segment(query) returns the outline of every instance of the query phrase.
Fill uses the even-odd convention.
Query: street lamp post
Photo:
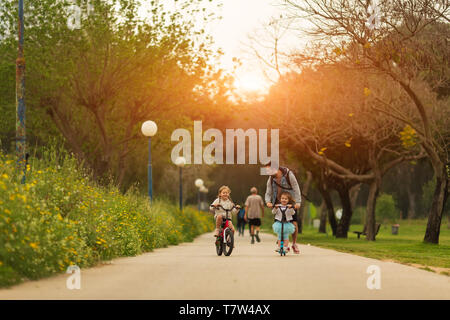
[[[195,185],[198,189],[198,209],[199,213],[201,209],[200,206],[201,201],[200,197],[201,193],[200,194],[200,189],[203,185],[204,183],[202,179],[198,178],[197,180],[196,178],[194,185],[195,183]]]
[[[200,193],[203,193],[204,197],[208,192],[208,190],[204,185],[200,187],[199,190]]]
[[[151,137],[155,135],[157,131],[157,126],[155,122],[151,121],[147,121],[142,124],[141,130],[143,134],[149,138],[148,149],[149,147],[148,168],[148,193],[150,201],[151,203],[152,201],[152,197],[153,193],[152,188],[152,174],[151,153]]]
[[[18,36],[19,40],[18,49],[18,57],[16,61],[16,144],[17,168],[19,171],[23,171],[22,183],[25,183],[26,169],[26,139],[25,116],[25,71],[24,42],[24,7],[23,0],[19,0],[18,6],[19,18]]]
[[[180,182],[179,191],[179,203],[180,211],[182,211],[182,169],[186,163],[186,159],[183,157],[179,157],[175,160],[175,164],[179,167],[179,184]]]

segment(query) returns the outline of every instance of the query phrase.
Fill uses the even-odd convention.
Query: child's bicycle
[[[281,229],[281,233],[280,248],[278,251],[279,254],[280,252],[280,256],[286,256],[287,251],[284,248],[284,241],[283,237],[284,231],[284,224],[286,223],[286,219],[285,210],[284,211],[280,209],[282,213]],[[277,207],[279,207],[282,206],[278,204],[274,206]],[[288,205],[288,208],[292,207],[290,206],[292,205]]]
[[[231,255],[234,245],[234,235],[232,231],[229,227],[229,222],[231,219],[228,214],[235,208],[239,209],[241,206],[234,206],[230,209],[225,209],[220,205],[214,206],[209,206],[214,209],[218,209],[219,208],[223,209],[226,213],[226,219],[224,219],[220,228],[218,236],[215,243],[217,255],[221,256],[223,252],[225,256]]]

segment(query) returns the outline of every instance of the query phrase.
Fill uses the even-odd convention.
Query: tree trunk
[[[337,223],[336,219],[332,200],[328,190],[323,186],[321,182],[318,183],[319,188],[318,188],[321,194],[326,205],[328,216],[328,221],[329,221],[333,236],[336,236],[337,228]]]
[[[326,223],[327,217],[326,204],[324,199],[320,207],[320,223],[318,232],[321,233],[326,233]]]
[[[356,203],[362,183],[358,183],[357,185],[353,186],[350,190],[350,194],[351,206],[353,210],[356,206]]]
[[[433,164],[433,168],[435,169],[436,181],[436,185],[433,197],[431,208],[429,214],[426,232],[424,238],[424,242],[438,244],[439,242],[440,227],[445,204],[448,196],[448,185],[449,181],[447,176],[446,167],[441,163],[439,164]]]
[[[337,226],[336,237],[339,238],[347,238],[348,236],[348,231],[352,215],[352,211],[350,198],[349,189],[345,187],[341,187],[337,190],[341,201],[342,209],[343,209],[342,216]]]
[[[375,241],[375,215],[376,201],[378,196],[379,190],[379,183],[375,180],[370,183],[368,199],[367,198],[366,213],[366,240],[371,241]]]
[[[307,178],[303,186],[303,190],[301,190],[302,196],[302,204],[299,210],[298,219],[298,233],[301,234],[303,229],[304,217],[304,209],[306,206],[306,198],[303,196],[308,196],[308,192],[312,181],[312,173],[309,171],[306,172]]]

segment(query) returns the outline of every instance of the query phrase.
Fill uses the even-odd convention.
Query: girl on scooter
[[[282,238],[284,242],[284,247],[287,248],[287,252],[289,252],[289,235],[295,232],[295,227],[292,222],[295,211],[292,205],[293,201],[291,194],[288,192],[282,192],[280,198],[281,205],[277,205],[273,208],[272,212],[275,216],[275,221],[272,227],[274,231],[278,236],[278,240],[277,242],[278,248],[274,251],[279,252],[280,248],[280,242]],[[286,219],[284,223],[283,230],[283,234],[281,234],[283,212]]]

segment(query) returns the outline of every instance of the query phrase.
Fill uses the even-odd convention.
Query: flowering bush
[[[115,186],[101,187],[96,185],[78,165],[73,157],[65,155],[60,159],[55,151],[47,151],[41,160],[35,160],[27,169],[26,184],[21,184],[15,169],[15,161],[11,158],[0,154],[0,286],[8,286],[19,282],[24,279],[36,279],[60,272],[64,272],[69,265],[76,265],[81,268],[94,265],[100,261],[122,256],[132,256],[157,248],[193,240],[196,235],[213,230],[213,219],[204,213],[200,213],[189,207],[180,212],[176,205],[169,204],[161,200],[155,200],[150,206],[148,198],[132,190],[123,195]]]

